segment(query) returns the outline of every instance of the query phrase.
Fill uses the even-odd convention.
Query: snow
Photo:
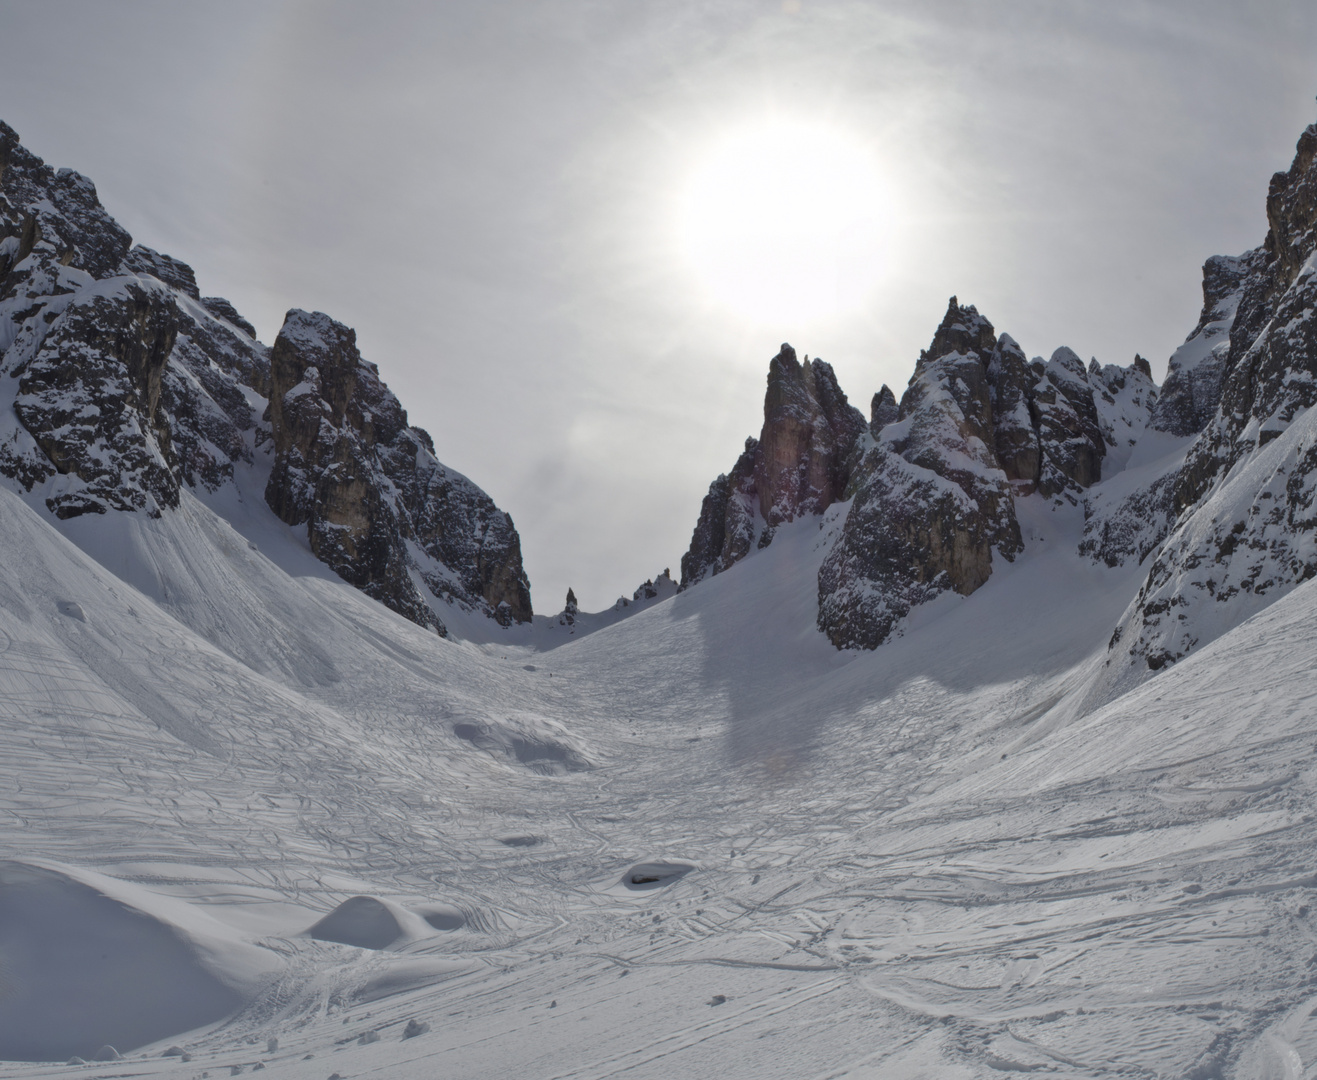
[[[0,857],[9,860],[0,905],[22,902],[12,874],[37,874],[62,905],[84,896],[99,916],[40,909],[44,934],[6,937],[64,956],[86,955],[134,911],[152,948],[126,956],[159,981],[213,979],[228,997],[193,1016],[206,994],[102,994],[81,1018],[51,1010],[15,1028],[13,996],[0,996],[0,1033],[23,1030],[40,1044],[19,1055],[61,1062],[113,1043],[137,1076],[189,1076],[263,1062],[272,1077],[690,1077],[1085,1076],[1301,1076],[1317,1059],[1310,983],[1316,677],[1310,637],[1317,591],[1309,582],[1176,665],[1112,701],[1094,701],[1110,635],[1141,584],[1141,568],[1098,566],[1076,554],[1083,511],[1034,496],[1016,501],[1026,550],[968,598],[950,594],[910,613],[898,638],[873,653],[837,652],[816,629],[816,574],[845,510],[780,526],[773,544],[714,578],[586,634],[469,619],[482,638],[440,641],[337,580],[259,500],[260,466],[237,466],[237,481],[158,518],[114,513],[56,523],[28,501],[0,488],[0,544],[24,557],[0,566],[0,749],[15,781],[0,793]],[[353,945],[316,939],[312,926],[365,910],[364,924],[399,928]],[[73,1001],[86,969],[72,959],[42,963],[48,1001]],[[66,1075],[72,1067],[2,1063],[3,1077]],[[1184,447],[1172,439],[1140,466],[1157,473]],[[411,1020],[431,1030],[403,1040]],[[161,1056],[177,1043],[193,1060]]]

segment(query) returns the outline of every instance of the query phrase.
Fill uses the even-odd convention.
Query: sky
[[[557,612],[570,584],[586,611],[603,608],[667,566],[676,574],[708,486],[760,429],[766,365],[783,340],[832,364],[849,399],[863,410],[883,382],[900,394],[954,293],[1038,356],[1065,345],[1107,364],[1147,356],[1156,376],[1198,319],[1202,260],[1253,248],[1264,239],[1267,179],[1290,164],[1298,134],[1317,117],[1317,7],[1308,0],[849,2],[793,0],[351,3],[275,0],[186,3],[0,0],[0,115],[40,157],[91,176],[107,209],[141,242],[192,264],[203,294],[227,296],[271,343],[289,307],[321,310],[346,323],[443,460],[481,485],[518,525],[536,611]],[[757,201],[762,183],[805,195],[793,201]]]

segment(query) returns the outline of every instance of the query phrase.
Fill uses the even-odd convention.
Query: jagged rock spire
[[[767,546],[777,525],[805,514],[818,514],[843,496],[848,484],[851,453],[860,434],[868,429],[862,414],[848,402],[830,365],[819,359],[799,361],[793,348],[785,342],[770,362],[764,404],[764,422],[759,439],[749,438],[732,472],[716,478],[705,497],[689,550],[682,558],[682,588],[733,565],[756,547]]]

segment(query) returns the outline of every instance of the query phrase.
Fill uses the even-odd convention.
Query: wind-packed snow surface
[[[690,1077],[1307,1076],[1317,1061],[1314,792],[1317,697],[1312,640],[1317,588],[1310,582],[1133,691],[1081,717],[1073,706],[1101,676],[1109,635],[1142,582],[1137,565],[1109,568],[1077,554],[1083,510],[1032,495],[1017,502],[1025,551],[968,599],[950,594],[911,613],[902,636],[873,653],[839,652],[815,629],[815,576],[847,507],[780,526],[774,544],[706,583],[580,638],[546,625],[503,630],[478,613],[453,636],[491,626],[498,641],[442,640],[338,580],[258,499],[260,479],[240,472],[237,487],[206,504],[184,489],[178,511],[155,519],[130,512],[60,523],[0,488],[0,544],[24,557],[0,565],[0,739],[9,779],[0,797],[0,1056],[59,1062],[0,1065],[0,1075],[216,1076],[235,1067],[288,1077]],[[84,1068],[107,1044],[132,1061]],[[146,945],[124,952],[123,925]]]

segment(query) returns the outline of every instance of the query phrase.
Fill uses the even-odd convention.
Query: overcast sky
[[[46,161],[90,175],[107,207],[138,241],[191,263],[204,294],[228,296],[270,343],[290,306],[321,310],[356,328],[360,345],[447,462],[483,486],[518,524],[537,612],[556,612],[570,583],[586,609],[598,609],[681,558],[710,480],[732,466],[746,436],[759,432],[766,365],[782,340],[829,361],[859,408],[884,381],[900,393],[953,293],[1037,356],[1064,344],[1107,363],[1148,356],[1158,377],[1199,314],[1201,261],[1255,247],[1264,238],[1267,179],[1290,164],[1298,135],[1317,115],[1317,6],[1309,0],[842,2],[795,0],[346,3],[265,0],[188,3],[0,1],[0,115]],[[680,250],[674,220],[693,171],[729,135],[762,116],[784,114],[846,133],[877,162],[876,198],[887,223],[881,273],[862,305],[824,317],[728,309]]]

